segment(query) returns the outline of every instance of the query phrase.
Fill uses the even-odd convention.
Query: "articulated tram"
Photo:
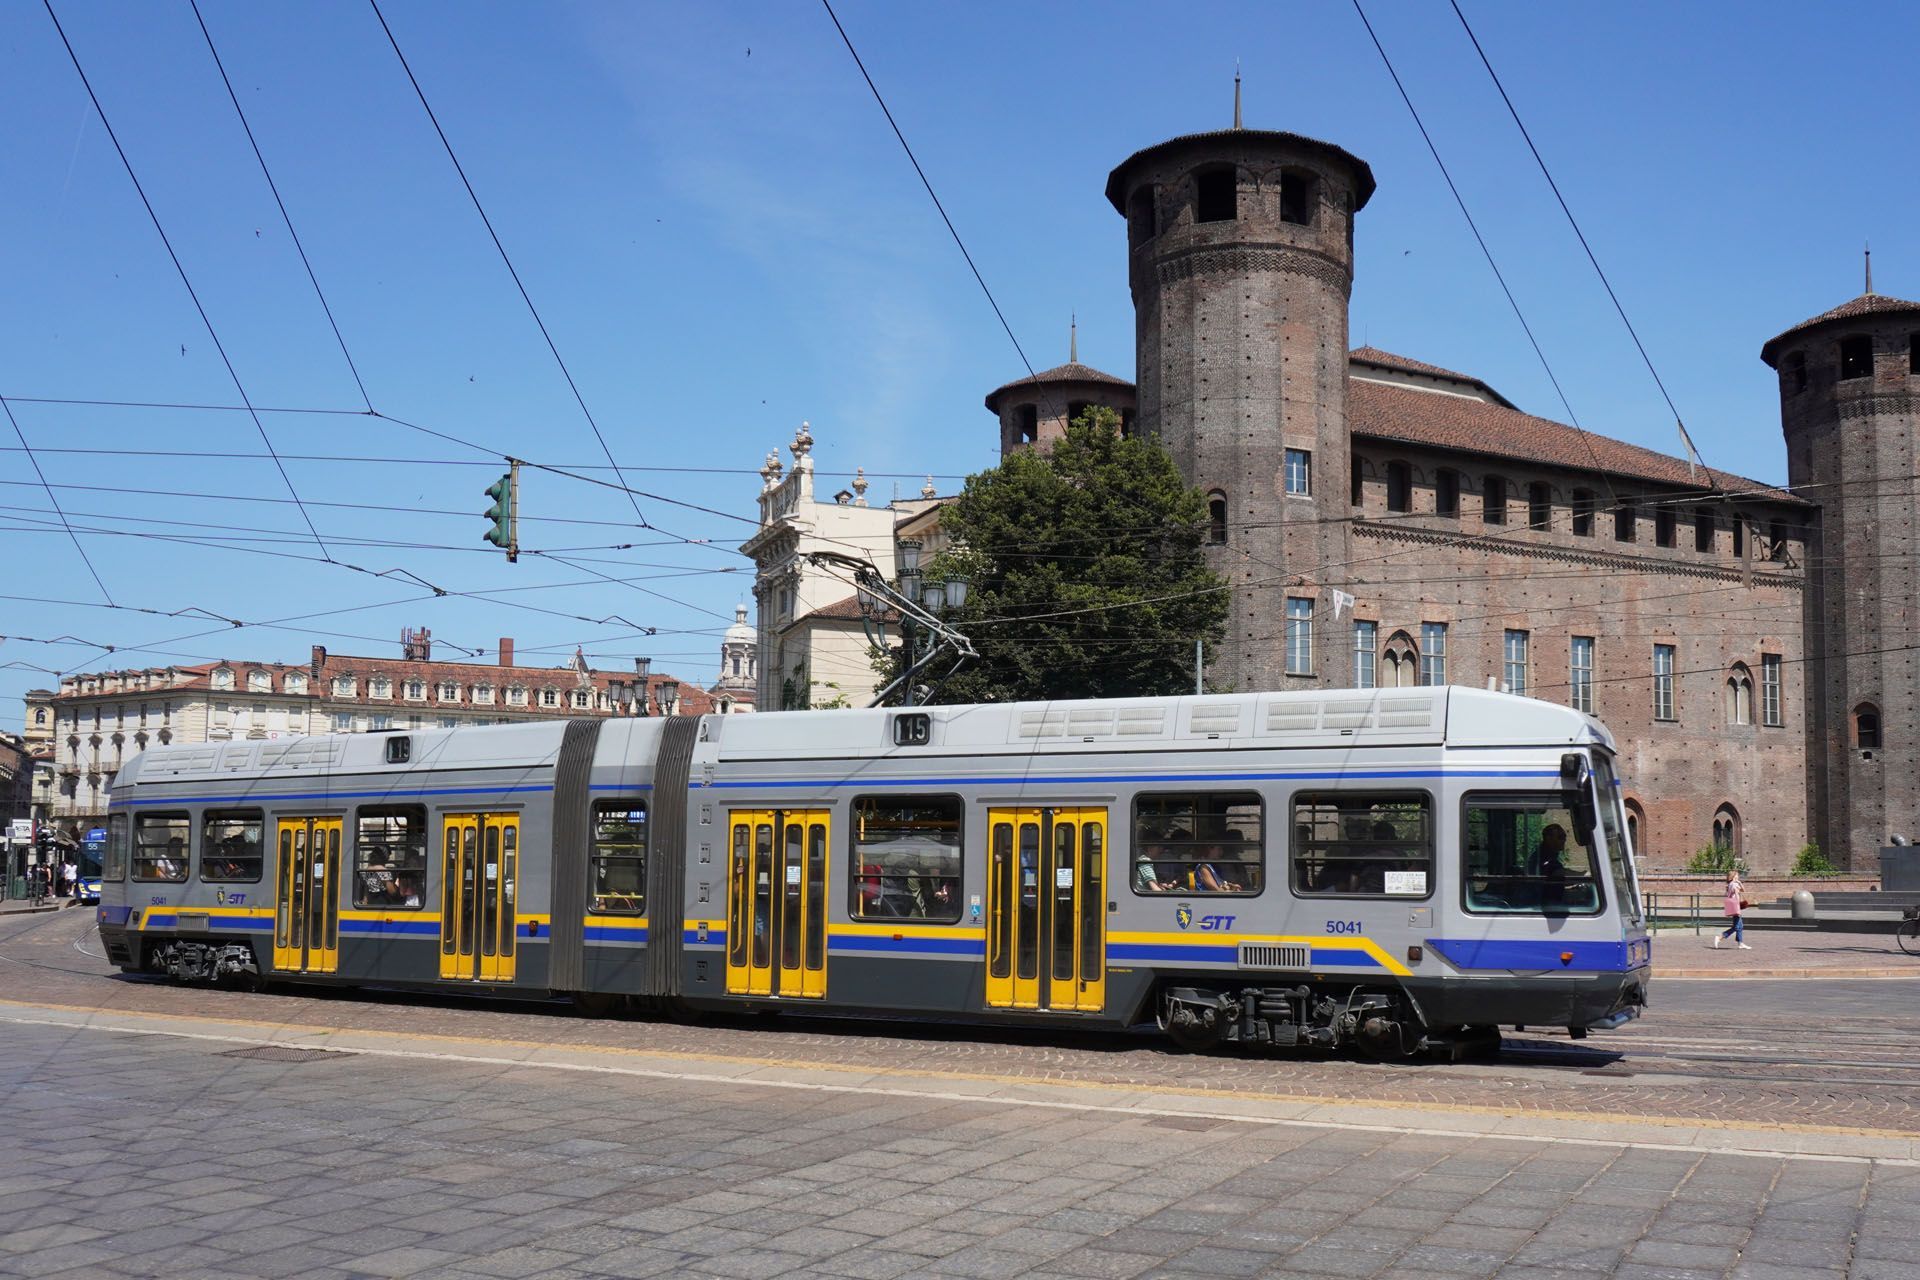
[[[1181,1044],[1349,1045],[1387,1056],[1486,1036],[1499,1024],[1567,1027],[1576,1036],[1621,1025],[1645,1006],[1651,962],[1608,731],[1591,717],[1540,701],[1462,688],[1408,688],[647,719],[597,719],[153,748],[126,764],[112,785],[99,931],[119,967],[191,980],[373,984],[575,996],[585,1007],[780,1008],[1117,1027],[1156,1024]]]

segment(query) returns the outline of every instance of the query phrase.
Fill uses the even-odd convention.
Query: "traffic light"
[[[483,514],[493,525],[483,536],[484,540],[506,551],[509,562],[517,562],[518,553],[517,532],[517,485],[519,462],[510,462],[511,470],[484,491],[494,502]]]

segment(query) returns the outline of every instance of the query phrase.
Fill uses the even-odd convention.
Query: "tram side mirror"
[[[1573,818],[1576,840],[1590,849],[1593,845],[1597,815],[1591,782],[1589,761],[1585,753],[1571,752],[1562,755],[1559,770],[1563,788],[1565,806]]]

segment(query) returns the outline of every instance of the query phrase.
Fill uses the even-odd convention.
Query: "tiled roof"
[[[1771,339],[1762,346],[1761,357],[1769,366],[1774,366],[1781,347],[1788,339],[1802,332],[1831,321],[1847,320],[1874,314],[1903,312],[1920,313],[1920,303],[1913,302],[1874,293],[1867,293],[1792,327]]]
[[[1368,346],[1363,346],[1350,352],[1350,361],[1392,370],[1416,373],[1460,382],[1483,391],[1501,404],[1511,406],[1511,402],[1479,378]]]
[[[1704,490],[1709,475],[1720,488],[1801,505],[1803,499],[1759,482],[1710,468],[1690,468],[1687,461],[1492,403],[1395,384],[1349,379],[1349,421],[1352,434],[1538,463],[1543,465]]]
[[[1245,146],[1278,145],[1290,148],[1307,147],[1331,153],[1355,167],[1359,178],[1354,207],[1356,212],[1368,202],[1376,187],[1371,168],[1367,163],[1338,146],[1291,132],[1242,129],[1227,129],[1180,135],[1136,152],[1111,170],[1105,191],[1107,197],[1116,210],[1124,214],[1125,185],[1122,176],[1125,171],[1148,158],[1189,145],[1233,140]]]
[[[859,621],[863,618],[857,595],[851,595],[804,615],[804,619],[844,620]],[[893,617],[892,610],[884,610],[880,620],[884,621]]]
[[[345,700],[382,705],[439,705],[439,685],[448,682],[461,686],[461,697],[448,705],[495,707],[521,712],[567,715],[582,709],[567,706],[570,692],[583,686],[573,667],[540,667],[363,657],[327,654],[314,692],[330,704]],[[646,679],[651,693],[664,681],[678,681],[678,707],[683,714],[704,714],[713,710],[715,703],[698,682],[682,679],[669,673],[654,672]],[[504,689],[521,686],[533,693],[550,688],[562,693],[561,706],[542,708],[532,696],[526,706],[510,706],[504,700]],[[632,684],[637,677],[631,672],[588,670],[585,674],[586,687],[605,692],[613,683]],[[492,704],[473,704],[470,687],[481,683],[499,689]],[[390,697],[370,697],[370,679],[384,675],[392,684]],[[426,685],[425,700],[404,698],[403,684],[418,679]],[[351,695],[335,695],[332,681],[341,676],[355,677],[355,690]]]
[[[1038,385],[1077,384],[1123,387],[1131,391],[1135,384],[1127,380],[1076,362],[1071,362],[1038,373],[1030,378],[1020,379],[1001,386],[985,397],[985,405],[991,411],[998,412],[998,401],[1006,393],[1018,388]]]

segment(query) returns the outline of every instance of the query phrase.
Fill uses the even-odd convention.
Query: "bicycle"
[[[1905,908],[1902,919],[1896,927],[1896,937],[1902,950],[1911,955],[1920,955],[1920,905]]]

